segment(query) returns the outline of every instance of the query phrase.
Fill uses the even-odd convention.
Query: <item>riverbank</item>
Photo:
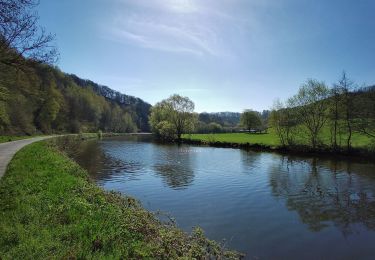
[[[219,257],[237,260],[240,256],[236,253],[224,250],[219,244],[205,238],[201,229],[196,229],[190,236],[170,223],[163,223],[157,220],[155,216],[141,207],[135,199],[106,192],[88,180],[87,173],[49,142],[44,141],[31,144],[17,153],[9,165],[6,173],[0,182],[0,255],[5,259],[33,258],[37,259],[54,258],[120,258],[131,259],[148,258],[165,259]]]
[[[276,152],[285,154],[312,155],[348,156],[353,157],[360,157],[368,159],[372,159],[375,158],[375,154],[374,147],[372,147],[368,140],[363,138],[357,137],[353,140],[353,148],[349,151],[343,148],[340,148],[336,150],[331,149],[328,145],[325,145],[314,149],[311,147],[305,144],[290,146],[281,146],[276,135],[272,133],[264,134],[233,133],[232,133],[226,134],[197,134],[185,135],[181,142],[187,144],[209,146],[227,148],[237,148],[249,150],[269,152]]]

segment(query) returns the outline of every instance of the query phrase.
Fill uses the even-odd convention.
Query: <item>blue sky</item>
[[[296,93],[300,85],[308,78],[316,78],[330,85],[338,79],[344,69],[357,84],[375,84],[375,1],[371,0],[100,0],[41,0],[38,9],[42,24],[47,30],[56,34],[58,47],[61,55],[58,65],[62,70],[110,87],[123,93],[139,97],[153,104],[175,93],[190,97],[195,103],[197,112],[238,111],[249,108],[257,110],[269,109],[276,98],[285,99]]]

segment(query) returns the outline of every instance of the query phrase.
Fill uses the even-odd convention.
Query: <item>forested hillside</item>
[[[237,126],[239,123],[241,114],[237,112],[222,112],[210,113],[204,112],[199,114],[199,121],[203,122],[207,124],[214,122],[215,123],[219,124],[224,127],[226,126],[233,127]]]
[[[121,132],[148,131],[148,115],[151,105],[137,98],[122,94],[88,80],[81,79],[74,75],[65,74],[55,67],[34,62],[29,59],[21,69],[0,63],[0,134],[25,134],[29,135],[41,133],[86,132],[102,130],[108,132]]]
[[[211,113],[203,112],[198,115],[198,120],[197,125],[195,131],[197,133],[210,133],[231,132],[237,132],[242,129],[241,122],[241,113],[237,112],[217,112]],[[261,118],[262,122],[266,128],[269,115],[270,111],[268,110],[264,110],[261,112],[257,112]]]
[[[79,86],[91,89],[96,93],[101,96],[105,97],[106,99],[116,103],[121,106],[130,107],[136,115],[136,123],[139,129],[143,131],[149,131],[148,117],[150,110],[151,105],[145,102],[141,99],[136,97],[123,94],[110,88],[106,86],[100,85],[90,80],[85,80],[80,78],[75,75],[70,75],[70,76],[78,86]]]

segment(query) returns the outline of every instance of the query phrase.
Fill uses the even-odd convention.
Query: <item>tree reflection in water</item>
[[[89,172],[90,177],[97,181],[101,181],[110,180],[118,176],[126,176],[128,180],[132,180],[136,179],[138,173],[141,171],[142,167],[139,162],[131,161],[126,161],[116,158],[105,152],[98,142],[95,140],[91,140],[89,141],[85,141],[80,143],[79,149],[74,153],[74,159],[85,169]]]
[[[155,151],[153,161],[157,163],[153,167],[155,173],[159,175],[162,179],[164,183],[173,189],[184,189],[193,183],[194,179],[194,172],[192,169],[192,165],[193,161],[192,156],[195,152],[195,150],[193,147],[185,146],[170,146],[167,150],[165,146],[163,150],[160,150]]]
[[[296,158],[289,156],[281,157],[281,161],[275,162],[272,166],[269,172],[269,180],[273,195],[286,198],[287,209],[297,211],[303,223],[307,224],[312,231],[319,231],[332,224],[338,227],[342,232],[344,236],[352,234],[355,230],[354,224],[362,224],[368,229],[375,230],[375,180],[373,175],[375,171],[369,172],[369,167],[362,171],[362,164],[358,164],[351,162],[313,158],[307,159]]]
[[[92,178],[99,182],[108,180],[112,180],[118,177],[117,181],[122,181],[135,180],[140,175],[148,171],[147,167],[151,167],[153,173],[160,177],[164,183],[173,189],[183,189],[192,184],[194,177],[194,172],[192,169],[194,161],[192,158],[196,151],[193,147],[187,146],[164,145],[155,143],[145,142],[138,142],[144,137],[128,137],[128,142],[124,143],[113,138],[111,142],[103,141],[104,142],[90,141],[80,142],[79,146],[71,154],[80,165],[87,170]],[[110,152],[106,151],[108,144]],[[144,162],[148,162],[147,166]]]
[[[152,141],[144,141],[134,137],[104,139],[98,142],[86,143],[80,156],[86,168],[90,170],[92,178],[101,186],[108,190],[115,190],[138,198],[146,208],[152,211],[159,210],[169,212],[186,231],[190,231],[192,226],[201,225],[211,237],[219,241],[223,238],[231,239],[230,246],[251,255],[258,255],[268,259],[288,258],[312,259],[329,258],[355,258],[374,255],[373,243],[375,236],[375,164],[350,160],[336,160],[325,157],[284,156],[274,153],[248,152],[244,150],[158,144]],[[349,245],[343,249],[342,244]]]

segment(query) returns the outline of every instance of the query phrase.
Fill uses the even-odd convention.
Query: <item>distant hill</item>
[[[199,118],[198,116],[199,121],[203,122],[207,124],[213,122],[219,124],[224,127],[234,127],[238,125],[240,121],[240,119],[241,113],[235,112],[218,112],[210,113],[204,112],[199,114]]]
[[[138,98],[120,93],[105,86],[100,85],[92,81],[82,79],[77,76],[64,73],[57,68],[25,59],[26,66],[21,70],[0,63],[0,134],[23,134],[81,132],[95,132],[99,130],[107,132],[120,132],[149,131],[148,116],[151,105]]]
[[[241,113],[237,112],[215,112],[211,113],[203,112],[204,113],[200,113],[198,119],[202,122],[206,124],[213,123],[211,122],[219,124],[223,127],[237,127],[240,123]],[[263,120],[267,120],[269,116],[270,112],[269,110],[264,110],[261,112],[259,112]]]
[[[69,75],[77,85],[82,87],[91,89],[97,94],[104,97],[108,100],[112,101],[122,106],[129,106],[135,110],[139,118],[138,127],[144,131],[149,131],[148,118],[149,113],[151,106],[150,104],[146,102],[139,98],[121,93],[110,88],[106,86],[98,84],[90,80],[82,79],[77,76],[73,74],[69,74]]]

